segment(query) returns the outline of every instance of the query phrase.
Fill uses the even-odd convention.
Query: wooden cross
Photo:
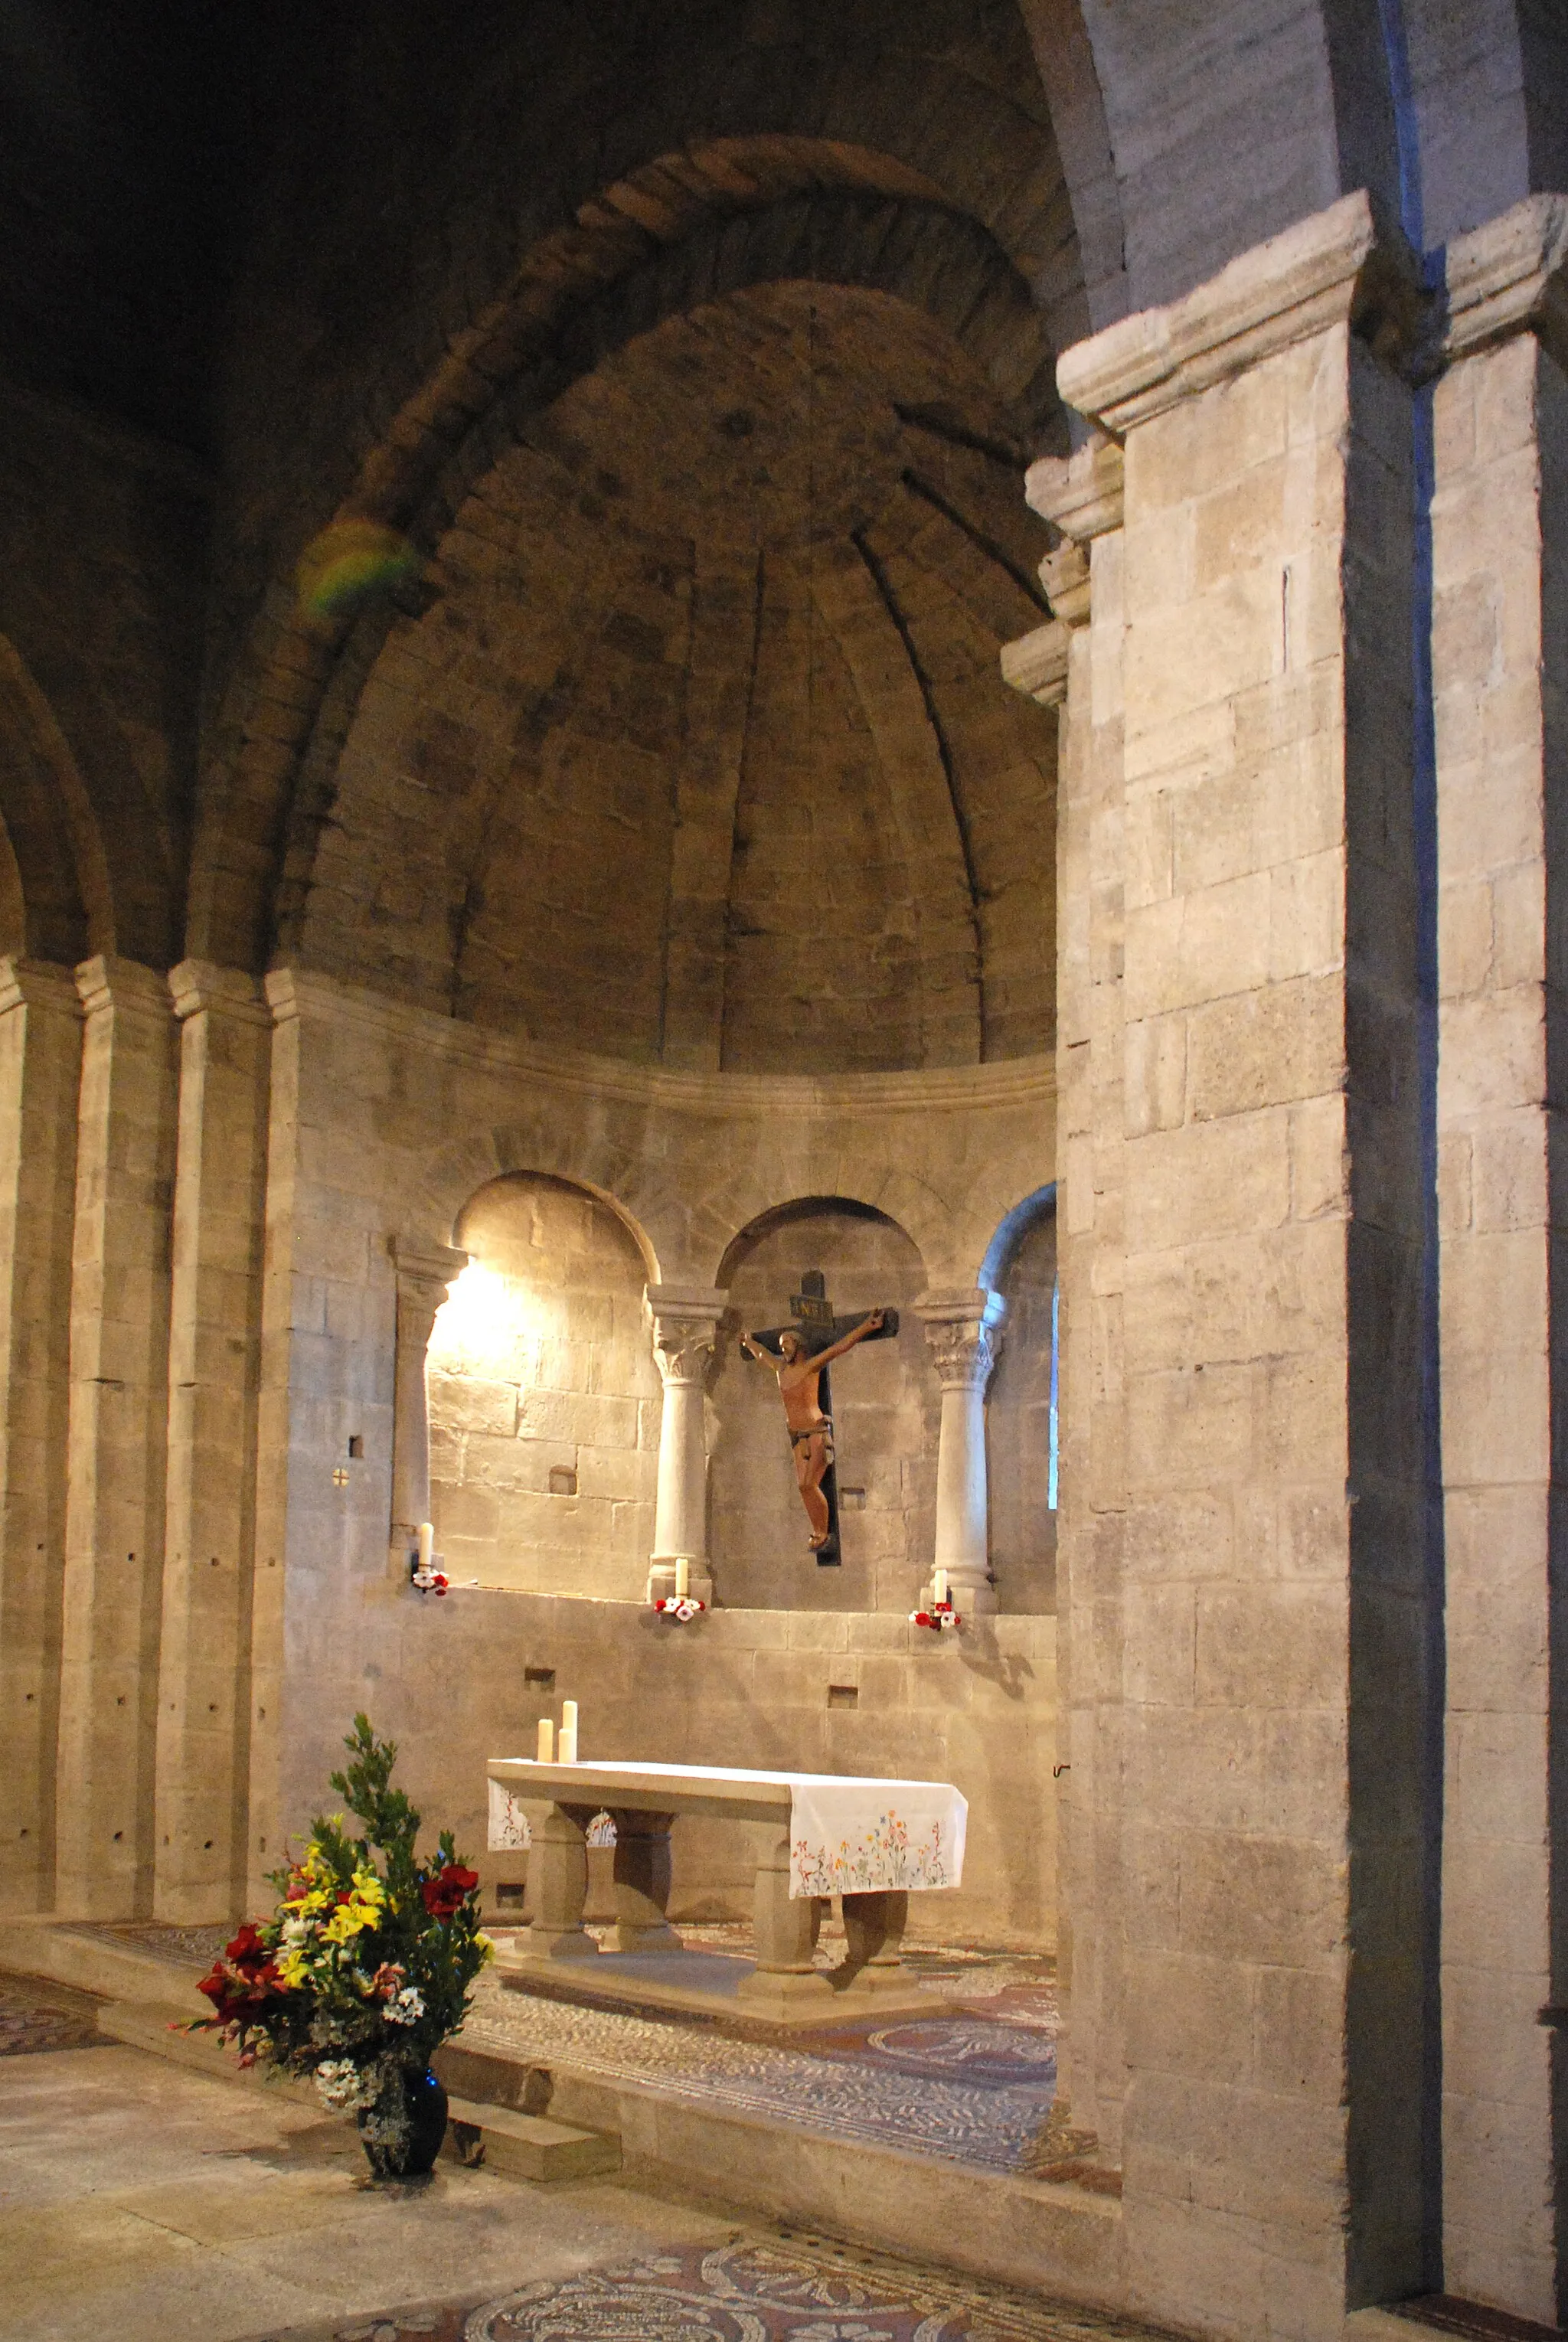
[[[791,1297],[793,1326],[754,1332],[749,1338],[775,1356],[779,1356],[783,1333],[792,1331],[804,1338],[809,1356],[820,1353],[863,1324],[872,1312],[837,1316],[826,1294],[824,1274],[808,1270],[801,1276],[801,1290]],[[820,1485],[828,1507],[829,1526],[827,1539],[814,1555],[818,1566],[842,1566],[836,1472],[836,1463],[830,1465]],[[864,1335],[869,1342],[895,1336],[900,1328],[897,1310],[884,1310],[882,1325]],[[824,1414],[832,1416],[830,1369],[824,1367],[818,1387],[818,1402]]]

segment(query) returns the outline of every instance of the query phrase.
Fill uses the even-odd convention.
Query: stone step
[[[479,2161],[503,2176],[536,2182],[577,2179],[619,2170],[621,2160],[620,2139],[544,2117],[454,2096],[449,2098],[449,2126],[444,2150],[464,2163]]]
[[[97,2012],[97,2029],[105,2037],[145,2050],[222,2081],[263,2087],[322,2111],[319,2097],[312,2083],[293,2077],[271,2075],[264,2067],[241,2068],[233,2047],[218,2039],[215,2034],[185,2031],[178,2021],[171,2025],[172,2010],[165,2003],[122,2000],[106,2002]]]

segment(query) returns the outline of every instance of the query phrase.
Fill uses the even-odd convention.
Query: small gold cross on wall
[[[340,1487],[345,1486],[349,1483],[350,1476],[346,1467],[341,1465],[334,1468],[333,1476],[334,1485]]]

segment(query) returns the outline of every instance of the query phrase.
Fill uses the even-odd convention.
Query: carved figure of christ
[[[836,1319],[825,1296],[825,1283],[821,1272],[807,1272],[802,1278],[802,1292],[792,1298],[792,1310],[801,1324],[775,1331],[743,1335],[742,1350],[774,1371],[789,1431],[796,1480],[810,1528],[808,1546],[820,1566],[838,1566],[840,1558],[835,1485],[834,1428],[826,1375],[829,1365],[864,1340],[888,1337],[897,1333],[897,1312],[879,1308],[854,1320]]]

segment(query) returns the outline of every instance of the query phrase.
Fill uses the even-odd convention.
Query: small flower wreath
[[[701,1598],[689,1595],[676,1596],[660,1596],[653,1605],[655,1613],[671,1618],[677,1623],[687,1623],[704,1611],[707,1606]]]
[[[918,1609],[909,1614],[909,1622],[920,1627],[940,1632],[959,1629],[963,1623],[962,1617],[950,1601],[933,1605],[930,1609]]]

